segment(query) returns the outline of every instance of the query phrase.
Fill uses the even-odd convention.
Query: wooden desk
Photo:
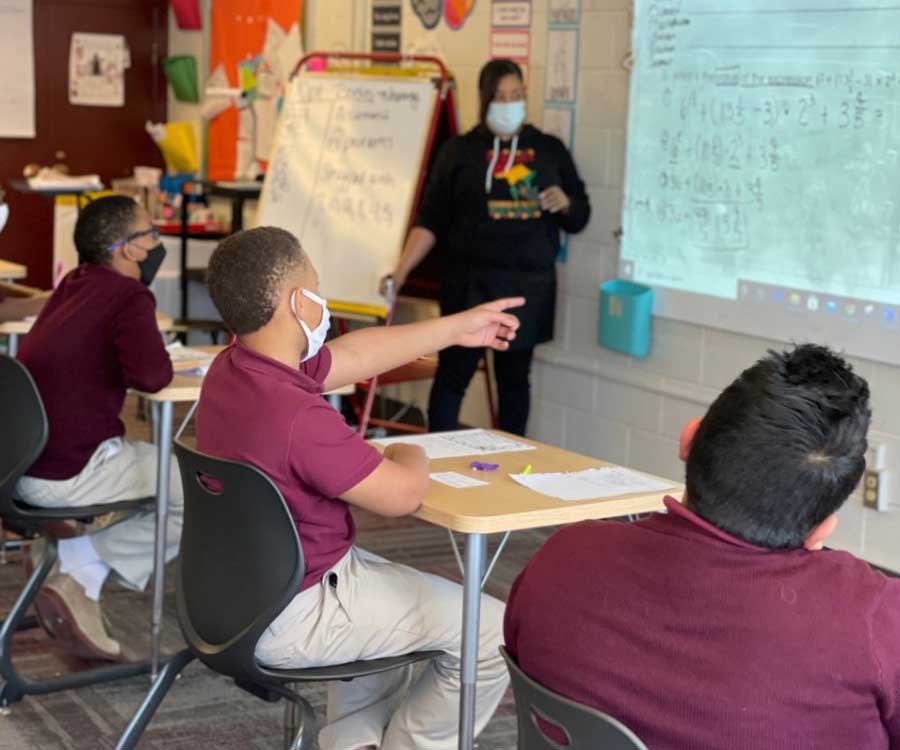
[[[18,337],[29,333],[34,323],[34,320],[30,320],[9,321],[4,323],[0,323],[0,336],[7,336],[8,340],[8,345],[7,350],[10,356],[15,357],[17,353],[18,345]],[[158,327],[161,333],[165,333],[174,330],[175,326],[173,318],[165,314],[157,312],[156,315]]]
[[[14,280],[24,278],[27,274],[27,267],[20,264],[4,260],[0,260],[0,280]]]
[[[481,460],[501,464],[496,471],[474,471],[469,467],[474,456],[433,460],[430,471],[454,471],[487,482],[487,486],[457,489],[432,481],[425,499],[415,516],[432,524],[466,534],[465,557],[463,569],[464,600],[461,657],[462,687],[460,701],[459,750],[472,750],[474,743],[474,718],[481,591],[485,577],[487,534],[566,524],[588,519],[601,519],[662,510],[664,495],[681,496],[684,486],[674,481],[667,490],[643,494],[639,493],[578,502],[560,501],[540,494],[518,484],[509,477],[509,473],[518,473],[529,463],[536,473],[574,471],[611,464],[558,448],[509,435],[513,439],[536,446],[536,450],[488,455]],[[503,546],[502,542],[493,560],[487,567],[488,575]]]

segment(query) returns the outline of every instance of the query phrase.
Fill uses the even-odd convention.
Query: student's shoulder
[[[588,520],[573,524],[555,532],[544,544],[539,551],[539,555],[546,560],[558,560],[577,565],[578,559],[584,556],[595,558],[598,554],[610,550],[619,543],[627,544],[627,538],[638,531],[636,524],[630,524],[614,521]]]

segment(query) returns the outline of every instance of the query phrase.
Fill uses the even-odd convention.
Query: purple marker
[[[495,470],[499,468],[499,464],[490,463],[486,463],[478,461],[473,461],[470,465],[473,470],[480,471],[491,471]]]

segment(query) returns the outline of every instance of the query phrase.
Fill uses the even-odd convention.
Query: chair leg
[[[133,750],[159,706],[167,694],[173,682],[181,672],[195,657],[190,650],[186,649],[172,656],[162,669],[147,695],[116,744],[115,750]]]
[[[44,555],[40,563],[35,569],[0,628],[0,678],[2,682],[0,689],[0,709],[19,701],[26,695],[47,694],[132,676],[149,672],[149,662],[137,662],[98,668],[75,673],[52,679],[36,681],[21,675],[16,669],[12,660],[12,641],[16,632],[23,629],[28,621],[26,614],[51,570],[57,558],[56,539],[48,537]]]
[[[313,746],[316,730],[316,723],[315,714],[310,704],[292,689],[293,698],[288,698],[285,705],[284,726],[284,750],[308,750]]]

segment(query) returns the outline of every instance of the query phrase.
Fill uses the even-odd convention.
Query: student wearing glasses
[[[556,295],[556,261],[560,246],[560,232],[577,233],[584,229],[590,217],[590,202],[569,150],[559,139],[526,123],[526,90],[521,68],[511,60],[499,59],[488,62],[479,74],[480,122],[473,129],[444,143],[432,168],[415,223],[392,275],[394,288],[400,290],[408,276],[437,243],[442,245],[446,266],[442,271],[440,297],[441,315],[450,315],[501,297],[525,296],[526,304],[515,311],[521,325],[509,350],[493,354],[499,395],[499,427],[505,431],[525,435],[530,405],[529,375],[535,346],[553,339]],[[457,429],[461,400],[485,350],[451,347],[439,352],[439,364],[429,400],[429,428],[433,431]],[[382,294],[388,289],[383,279]]]
[[[18,358],[34,377],[50,423],[46,448],[16,487],[20,499],[42,507],[94,505],[156,495],[157,449],[151,444],[126,440],[120,416],[127,388],[156,393],[172,380],[172,366],[157,326],[155,298],[148,288],[166,253],[145,210],[128,197],[112,196],[96,200],[82,210],[73,235],[80,264],[61,280],[20,348]],[[105,630],[99,603],[101,589],[110,572],[134,589],[143,589],[152,573],[155,514],[143,513],[83,536],[60,540],[58,564],[37,598],[38,613],[44,627],[82,657],[119,661],[123,649]],[[166,559],[176,556],[181,532],[183,495],[177,468],[173,463]]]

